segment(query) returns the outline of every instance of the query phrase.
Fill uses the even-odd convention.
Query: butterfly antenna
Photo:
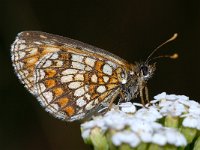
[[[148,61],[148,62],[156,59],[164,58],[177,59],[179,57],[177,53],[175,53],[171,55],[161,55],[153,58]]]
[[[168,43],[176,39],[178,35],[176,32],[171,38],[161,44],[153,50],[147,58],[145,62],[146,63],[147,63],[151,60],[150,59],[155,52],[163,46]],[[173,55],[162,55],[164,56],[160,56],[153,58],[155,59],[163,57],[168,57],[173,59],[173,56],[172,58]],[[175,55],[178,56],[178,54]]]

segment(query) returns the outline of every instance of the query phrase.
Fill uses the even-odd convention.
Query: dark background
[[[10,59],[10,46],[14,40],[17,33],[24,30],[39,30],[64,36],[79,40],[107,50],[131,62],[145,60],[150,52],[157,46],[177,32],[179,36],[177,40],[165,46],[157,52],[157,55],[170,54],[176,52],[181,56],[176,60],[164,59],[158,60],[156,74],[149,82],[150,97],[164,91],[171,93],[188,95],[191,99],[200,100],[199,90],[200,60],[200,7],[199,0],[184,1],[172,0],[164,1],[156,0],[152,1],[120,0],[70,0],[56,0],[52,1],[48,0],[21,0],[17,1],[5,0],[1,0],[0,3],[0,150],[50,150],[91,149],[83,143],[80,135],[79,122],[71,123],[66,123],[52,117],[42,109],[36,99],[23,88],[14,73]]]

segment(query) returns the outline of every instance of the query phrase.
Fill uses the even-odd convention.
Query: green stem
[[[106,138],[99,128],[95,128],[93,129],[92,129],[90,137],[91,141],[93,144],[95,150],[107,150],[109,149],[108,144]]]
[[[167,116],[166,117],[164,122],[164,126],[169,127],[178,128],[179,122],[179,118],[178,117],[174,117],[169,115]]]
[[[200,150],[200,135],[195,142],[193,150]]]
[[[184,135],[186,139],[188,144],[192,143],[193,139],[195,138],[197,133],[197,129],[185,127],[182,126],[180,129],[180,132]]]

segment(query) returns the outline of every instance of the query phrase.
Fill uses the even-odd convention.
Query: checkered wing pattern
[[[40,60],[36,66],[35,75],[35,89],[38,95],[38,99],[41,103],[41,105],[45,107],[47,111],[51,113],[55,116],[63,119],[70,120],[78,119],[88,115],[91,110],[97,108],[98,105],[103,102],[106,102],[116,96],[119,92],[119,86],[120,84],[116,73],[121,71],[121,68],[116,68],[117,66],[111,63],[111,62],[85,55],[77,54],[66,52],[60,52],[51,53],[46,55]]]
[[[34,80],[33,76],[35,69],[35,65],[40,59],[40,58],[46,54],[53,52],[59,51],[61,50],[57,47],[59,46],[54,46],[55,41],[49,40],[48,41],[48,37],[36,32],[20,32],[16,38],[16,39],[12,45],[11,52],[12,59],[14,68],[17,75],[20,80],[25,86],[32,94],[36,94],[36,92],[34,88]]]
[[[127,69],[127,64],[125,61],[114,55],[105,51],[77,41],[62,37],[41,32],[21,32],[18,36],[12,47],[12,58],[15,70],[19,78],[28,90],[37,97],[43,107],[54,116],[67,121],[71,121],[84,118],[99,107],[103,103],[108,103],[118,95],[120,91],[120,86],[124,79]]]

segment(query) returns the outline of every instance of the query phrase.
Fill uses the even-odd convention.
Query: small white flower
[[[200,105],[198,102],[197,102],[193,100],[188,101],[191,102],[189,104],[190,108],[191,106],[196,107],[194,106],[199,107]]]
[[[154,135],[153,134],[152,142],[162,146],[166,145],[167,143],[172,145],[179,146],[185,146],[187,143],[185,138],[181,133],[176,130],[177,129],[163,127],[163,129],[162,127],[159,131],[158,129]]]
[[[182,104],[186,106],[187,107],[189,107],[191,105],[190,100],[188,100],[178,99],[177,101]]]
[[[176,141],[170,143],[174,143],[174,145],[179,146],[186,146],[187,144],[186,138],[185,138],[183,134],[177,132],[176,138],[177,136]]]
[[[200,122],[200,116],[191,115],[187,115],[189,116],[185,117],[182,123],[183,126],[193,128],[199,128]]]
[[[191,114],[195,114],[200,116],[200,106],[190,106],[188,112]]]
[[[165,99],[164,99],[160,101],[159,106],[160,107],[167,107],[173,104],[173,102],[172,101],[168,101]]]
[[[156,121],[158,119],[162,118],[162,116],[158,111],[156,107],[152,106],[148,107],[150,108],[142,108],[138,110],[135,114],[135,117],[149,121]]]
[[[117,111],[115,111],[114,110],[109,112],[104,116],[104,118],[102,119],[107,129],[108,128],[112,128],[118,130],[120,130],[124,128],[126,124],[126,119],[127,119],[126,115],[128,115],[123,112]]]
[[[131,128],[131,130],[135,132],[138,136],[139,134],[140,139],[144,142],[151,142],[152,137],[154,130],[156,130],[162,127],[162,125],[158,123],[154,122],[150,122],[145,120],[140,119],[136,119],[131,122],[129,122],[129,124]]]
[[[172,145],[181,146],[185,146],[187,143],[185,138],[181,133],[176,130],[172,128],[166,128],[165,133],[167,139],[167,143],[168,143]]]
[[[99,116],[101,117],[96,117],[92,120],[84,123],[82,124],[81,125],[82,130],[93,129],[91,128],[97,127],[101,128],[103,132],[104,131],[108,129],[106,128],[104,120],[102,118],[104,117]]]
[[[164,146],[167,142],[166,136],[164,135],[162,135],[164,134],[159,132],[155,134],[154,134],[152,138],[152,142],[159,145]]]
[[[138,133],[139,135],[140,133],[141,132],[146,132],[153,133],[153,128],[151,126],[150,122],[145,121],[145,120],[138,119],[134,119],[131,123],[130,121],[129,124],[131,128],[131,130]]]
[[[162,93],[155,96],[154,97],[155,101],[156,100],[166,99],[166,92],[162,92]]]
[[[92,130],[88,129],[85,129],[87,130],[83,130],[81,134],[82,134],[82,138],[85,139],[87,139],[90,135],[90,131]]]
[[[172,101],[178,100],[178,97],[174,94],[169,94],[171,95],[166,95],[166,99]]]
[[[189,99],[190,98],[184,95],[177,95],[178,100],[184,101],[188,101]]]
[[[118,106],[122,109],[120,110],[126,113],[135,113],[136,112],[136,108],[135,105],[134,105],[130,102],[125,102],[127,103],[122,103]]]
[[[167,101],[162,103],[158,106],[162,107],[160,109],[160,113],[164,116],[170,115],[173,116],[180,116],[182,114],[187,111],[186,107],[182,104],[177,101],[171,102],[172,101]]]
[[[138,146],[138,145],[140,142],[140,140],[136,134],[132,132],[128,131],[125,130],[125,131],[118,132],[112,136],[112,141],[114,145],[119,146],[124,143],[128,144],[132,147],[134,147]]]
[[[139,135],[142,142],[147,143],[151,142],[152,140],[152,133],[146,132],[141,132]]]

